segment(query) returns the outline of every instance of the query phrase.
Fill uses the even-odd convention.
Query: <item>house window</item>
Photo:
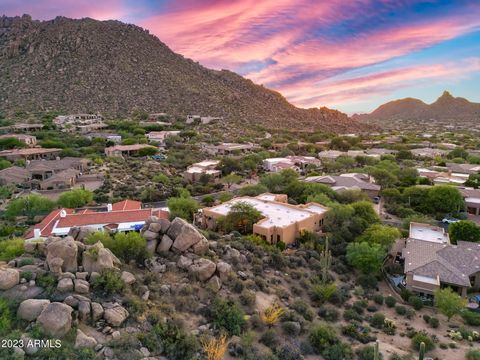
[[[280,235],[277,235],[277,242],[280,242],[281,240],[281,239]]]

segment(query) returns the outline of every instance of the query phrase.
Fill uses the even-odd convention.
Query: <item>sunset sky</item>
[[[281,93],[297,106],[306,107],[327,106],[349,113],[370,111],[386,101],[409,96],[432,102],[446,89],[456,96],[465,97],[472,101],[480,102],[480,0],[442,0],[417,1],[401,0],[195,0],[86,0],[0,0],[0,13],[10,16],[28,13],[35,19],[47,20],[59,15],[75,18],[115,19],[136,24],[148,29],[175,51],[213,69],[229,69]]]

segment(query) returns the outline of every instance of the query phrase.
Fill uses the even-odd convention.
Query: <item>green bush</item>
[[[259,340],[259,342],[260,342],[271,349],[275,349],[279,344],[278,337],[276,333],[273,329],[270,329],[263,333]]]
[[[354,358],[353,351],[350,345],[345,343],[337,343],[328,347],[322,352],[322,356],[323,356],[325,360],[336,360],[340,359],[345,360],[351,360]]]
[[[355,353],[356,353],[358,360],[374,360],[374,346],[370,345],[368,345],[361,348],[357,349]],[[380,353],[378,354],[380,355],[379,359],[383,359],[383,355]]]
[[[59,206],[67,208],[78,208],[84,206],[89,203],[93,200],[93,194],[91,191],[82,189],[74,189],[61,194],[57,202],[58,202]]]
[[[7,240],[0,240],[0,261],[5,261],[7,262],[23,254],[24,252],[24,240],[20,239],[9,239]]]
[[[434,317],[431,317],[428,322],[429,326],[433,328],[438,328],[439,324],[439,322],[438,318]]]
[[[467,352],[466,356],[466,360],[480,360],[480,350],[478,349],[471,349]]]
[[[239,336],[246,324],[243,311],[233,300],[217,297],[211,306],[206,309],[206,317],[213,323],[216,328],[226,330],[230,336],[236,335]]]
[[[0,336],[3,336],[9,333],[12,327],[14,319],[15,314],[12,310],[12,303],[9,301],[5,299],[0,298]]]
[[[52,294],[55,290],[57,285],[57,281],[56,277],[52,274],[50,273],[47,273],[43,274],[38,274],[36,278],[36,283],[37,285],[46,289],[47,293]]]
[[[244,289],[241,293],[239,297],[239,299],[242,305],[249,306],[253,306],[255,303],[256,297],[255,292],[252,291],[247,289]]]
[[[338,320],[339,316],[339,312],[336,308],[329,306],[323,306],[318,310],[318,315],[328,322],[334,322]]]
[[[430,351],[434,349],[435,347],[434,341],[432,339],[426,332],[422,331],[420,331],[415,334],[412,338],[412,347],[416,350],[418,351],[420,349],[420,345],[423,341],[425,344],[425,349],[426,351]]]
[[[133,260],[139,264],[143,264],[147,258],[151,256],[147,248],[147,242],[138,232],[120,232],[115,234],[114,238],[106,237],[103,241],[104,246],[109,249],[118,257],[122,260],[127,263]]]
[[[17,267],[22,267],[28,265],[33,265],[34,263],[34,259],[30,258],[21,258],[23,259],[19,259]]]
[[[407,312],[407,308],[404,306],[400,305],[396,305],[395,308],[396,313],[399,315],[405,315]]]
[[[304,317],[305,320],[312,321],[315,315],[313,311],[309,305],[305,302],[299,299],[298,299],[291,304],[291,308]]]
[[[125,288],[125,284],[121,278],[121,274],[117,271],[113,269],[104,269],[100,274],[93,282],[92,285],[93,289],[102,293],[105,295],[122,294]]]
[[[373,296],[373,300],[376,304],[380,305],[383,305],[384,301],[384,297],[380,294],[376,294]]]
[[[465,310],[461,312],[461,315],[463,319],[468,325],[473,326],[480,326],[480,313],[477,313],[469,310]]]
[[[423,302],[419,297],[415,296],[410,296],[408,300],[409,305],[411,305],[416,311],[421,310],[423,307]]]
[[[321,303],[329,300],[334,296],[337,291],[337,287],[336,284],[332,282],[333,283],[313,285],[312,290],[312,300],[317,301]]]
[[[370,322],[371,326],[372,326],[378,329],[382,329],[384,325],[385,321],[385,315],[381,313],[376,313],[371,317]]]
[[[318,324],[313,327],[308,336],[309,342],[317,354],[322,354],[324,350],[338,342],[338,336],[333,328],[327,325],[323,324]]]
[[[392,296],[390,295],[385,298],[385,304],[390,308],[394,307],[396,304],[396,299]]]

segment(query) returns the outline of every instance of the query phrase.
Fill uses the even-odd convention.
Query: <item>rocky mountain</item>
[[[408,98],[392,101],[382,105],[369,114],[354,115],[353,118],[364,123],[373,124],[389,127],[396,126],[401,126],[411,123],[417,123],[425,122],[434,126],[440,124],[462,124],[469,126],[477,124],[480,119],[480,103],[473,103],[464,98],[452,96],[448,91],[444,91],[442,95],[432,104],[427,104],[420,100],[412,98]]]
[[[8,114],[19,111],[99,112],[110,118],[124,117],[136,109],[151,112],[164,112],[177,116],[196,114],[224,117],[226,122],[234,126],[257,125],[268,127],[298,129],[314,128],[343,131],[357,128],[357,124],[341,112],[326,108],[304,109],[296,108],[277,92],[268,89],[227,70],[217,71],[208,69],[172,51],[156,37],[140,27],[115,21],[99,21],[87,18],[79,20],[58,17],[50,21],[34,21],[27,15],[20,17],[0,17],[0,109]]]

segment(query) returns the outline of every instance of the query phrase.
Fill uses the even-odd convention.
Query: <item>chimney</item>
[[[113,210],[112,204],[110,203],[108,203],[107,206],[107,211],[110,212]]]
[[[34,238],[40,238],[41,236],[41,230],[38,228],[34,228]]]

